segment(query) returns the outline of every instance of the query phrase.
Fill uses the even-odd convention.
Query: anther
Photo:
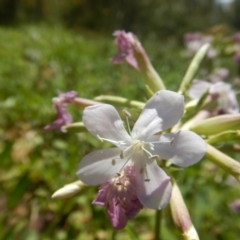
[[[144,171],[144,169],[142,167],[139,172],[140,172],[141,175]]]
[[[125,109],[122,110],[122,111],[127,117],[131,117],[131,114]]]
[[[144,179],[145,182],[150,182],[150,179]]]
[[[112,165],[114,166],[116,164],[116,160],[114,159],[112,159]]]
[[[116,174],[119,178],[121,175],[121,174],[117,172]]]
[[[123,159],[124,157],[124,151],[121,151],[120,154],[120,158]]]

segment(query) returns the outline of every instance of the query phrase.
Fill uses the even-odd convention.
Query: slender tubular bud
[[[128,107],[135,107],[141,109],[145,106],[145,103],[137,101],[130,100],[126,98],[117,96],[107,95],[102,95],[95,97],[94,100],[98,101],[115,105],[118,105]]]
[[[145,82],[147,86],[151,89],[151,91],[155,92],[159,90],[165,89],[165,86],[161,78],[156,71],[152,65],[145,50],[142,46],[140,42],[135,40],[135,41],[132,42],[133,53],[135,58],[136,58],[139,68],[140,72],[144,75]]]
[[[220,142],[222,142],[230,140],[240,140],[240,130],[231,130],[223,132],[222,132],[216,135],[212,136],[206,140],[207,143],[212,144]]]
[[[180,86],[179,91],[180,94],[185,94],[186,91],[197,73],[203,60],[207,53],[210,47],[210,45],[211,44],[207,43],[203,45],[196,54],[193,59],[189,66],[185,75]]]
[[[52,196],[52,198],[59,198],[59,199],[63,198],[67,198],[71,197],[75,195],[85,188],[86,185],[81,181],[80,180],[66,185],[55,192],[54,193]]]
[[[202,110],[198,112],[195,116],[185,123],[183,125],[181,128],[183,130],[188,130],[192,127],[191,126],[198,122],[208,118],[211,114],[209,111],[205,110]]]
[[[211,135],[218,134],[221,132],[230,130],[234,130],[239,129],[240,123],[240,114],[224,114],[226,115],[222,115],[210,118],[197,122],[191,126],[190,130],[202,135]]]
[[[179,229],[181,232],[183,236],[184,240],[199,240],[198,234],[197,233],[192,223],[189,213],[182,196],[179,188],[175,181],[173,180],[172,182],[173,186],[172,191],[172,195],[170,201],[170,206],[173,219],[175,224]]]
[[[89,99],[81,98],[77,97],[79,98],[75,98],[72,102],[72,104],[73,104],[78,107],[81,108],[85,108],[85,107],[97,104],[99,104],[99,102]]]
[[[85,132],[87,131],[83,123],[84,122],[74,122],[76,123],[69,124],[62,127],[62,130],[66,132],[74,132],[76,133],[81,132]]]
[[[217,149],[216,148],[209,144],[207,144],[207,151],[205,156],[211,161],[221,168],[222,169],[226,171],[233,176],[239,181],[240,181],[240,163],[235,160]]]

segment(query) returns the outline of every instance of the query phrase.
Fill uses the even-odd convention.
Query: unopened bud
[[[208,144],[207,145],[207,151],[205,156],[211,161],[221,168],[222,169],[226,171],[233,176],[239,181],[240,181],[240,163],[235,160],[217,149],[214,147]]]
[[[68,198],[73,196],[80,192],[85,186],[81,181],[77,181],[66,185],[55,192],[52,196],[52,198]]]
[[[152,92],[155,92],[162,89],[165,89],[165,86],[162,80],[152,65],[147,54],[145,50],[142,46],[140,42],[137,40],[133,41],[132,40],[132,44],[133,52],[134,56],[137,61],[139,68],[140,72],[143,74],[144,78],[146,84]]]
[[[209,43],[206,43],[200,48],[194,57],[188,68],[186,73],[182,81],[179,91],[180,94],[184,94],[193,80],[199,69],[201,64],[205,57],[210,47]]]
[[[61,131],[68,132],[73,132],[77,133],[81,132],[85,132],[87,131],[83,123],[84,122],[77,122],[73,123],[66,125],[61,128],[63,130]]]
[[[182,196],[179,188],[175,181],[173,181],[172,195],[170,200],[170,204],[172,216],[175,224],[178,227],[182,234],[185,240],[199,240],[198,234],[197,233],[193,225],[188,211]]]
[[[197,122],[191,126],[190,130],[191,130],[201,135],[211,135],[218,134],[221,132],[231,130],[235,130],[240,128],[240,114],[224,114],[226,115],[222,115],[210,118]]]

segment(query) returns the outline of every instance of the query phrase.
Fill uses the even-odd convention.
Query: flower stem
[[[162,210],[158,210],[156,211],[155,220],[155,238],[153,239],[157,240],[161,240],[161,224]]]

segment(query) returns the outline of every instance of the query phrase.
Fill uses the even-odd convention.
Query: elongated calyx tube
[[[193,225],[190,215],[186,206],[179,188],[176,182],[173,180],[172,182],[173,186],[172,191],[172,195],[170,201],[170,206],[173,219],[176,226],[178,227],[182,234],[184,240],[199,240],[199,238],[194,226]]]
[[[206,119],[196,122],[195,123],[191,125],[190,130],[191,130],[201,135],[213,135],[218,134],[224,131],[232,130],[236,130],[240,128],[240,114],[224,114],[226,115],[222,115]]]
[[[240,163],[235,160],[217,149],[211,145],[209,144],[207,144],[207,151],[205,156],[211,161],[224,170],[233,176],[239,181],[240,181]]]
[[[81,181],[79,180],[72,183],[66,185],[55,192],[54,193],[52,196],[52,198],[56,199],[57,198],[68,198],[73,196],[77,194],[84,189],[86,185]]]

